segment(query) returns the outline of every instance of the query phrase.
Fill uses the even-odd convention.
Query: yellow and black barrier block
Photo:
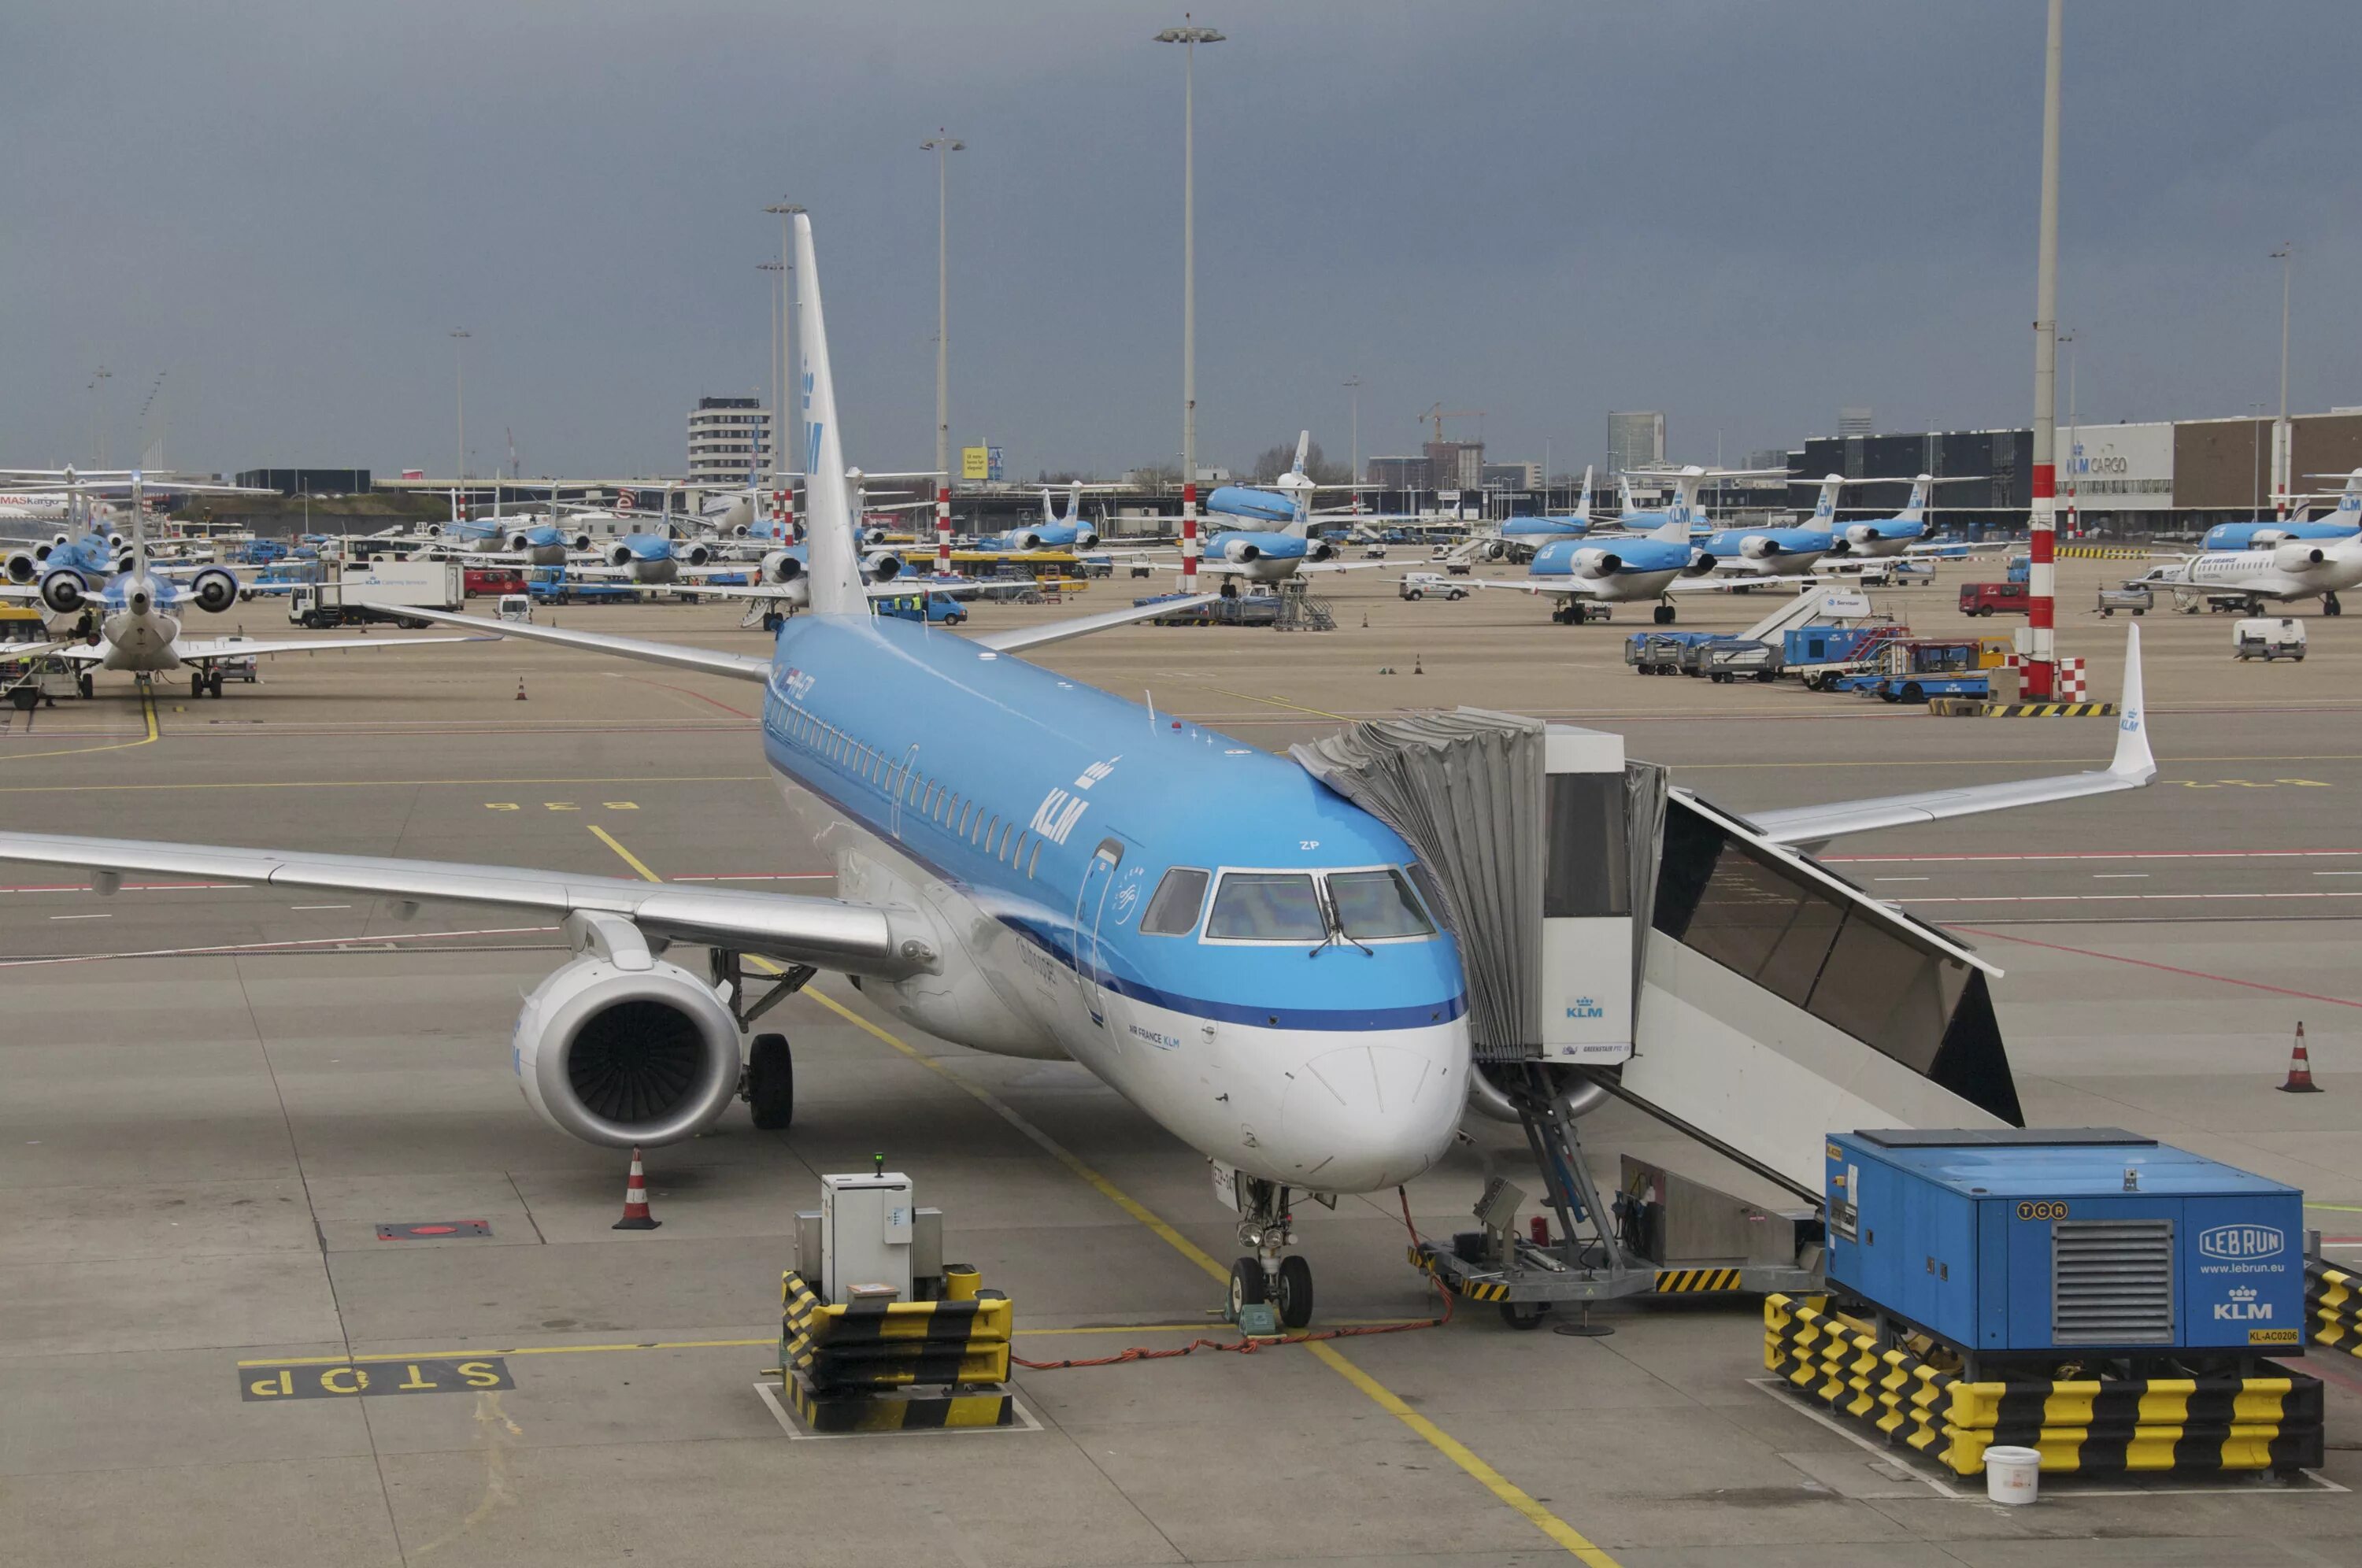
[[[1454,1276],[1438,1266],[1434,1243],[1418,1242],[1407,1248],[1407,1257],[1412,1265],[1435,1277],[1463,1298],[1490,1303],[1507,1302],[1510,1297],[1510,1288],[1506,1283]]]
[[[1731,1292],[1742,1289],[1742,1269],[1736,1267],[1697,1267],[1694,1268],[1661,1269],[1655,1271],[1654,1290],[1660,1294]]]
[[[1989,718],[2067,718],[2113,716],[2116,713],[2115,703],[2104,701],[2072,701],[2069,702],[2036,702],[1986,703],[1982,708],[1982,716]]]
[[[2150,553],[2143,548],[2129,547],[2075,546],[2058,546],[2055,551],[2056,558],[2062,558],[2123,560],[2143,560],[2150,558]]]
[[[1010,1425],[1014,1419],[1013,1403],[1001,1386],[1009,1376],[1014,1307],[1006,1297],[992,1296],[917,1302],[822,1303],[797,1272],[783,1273],[780,1372],[799,1415],[816,1431],[844,1432]]]
[[[2312,1342],[2362,1358],[2362,1277],[2313,1258],[2307,1261],[2306,1309]]]
[[[2046,1473],[2106,1475],[2135,1472],[2292,1471],[2322,1464],[2325,1447],[2322,1384],[2301,1375],[2246,1378],[1970,1382],[1902,1348],[1881,1349],[1873,1336],[1841,1318],[1777,1295],[1766,1298],[1765,1367],[1838,1414],[1859,1420],[1965,1476],[1982,1472],[1985,1449],[1997,1444],[2035,1448]]]

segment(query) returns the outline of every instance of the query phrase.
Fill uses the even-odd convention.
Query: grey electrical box
[[[826,1302],[844,1303],[864,1299],[912,1300],[912,1250],[916,1227],[911,1179],[902,1173],[822,1175],[820,1233],[821,1269],[817,1283]]]

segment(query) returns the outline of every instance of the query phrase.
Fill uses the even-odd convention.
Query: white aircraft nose
[[[1289,1150],[1298,1158],[1298,1183],[1320,1190],[1370,1191],[1401,1184],[1429,1168],[1449,1145],[1466,1097],[1469,1049],[1464,1029],[1456,1027],[1405,1032],[1377,1040],[1341,1045],[1313,1055],[1294,1069],[1281,1104],[1281,1120]]]

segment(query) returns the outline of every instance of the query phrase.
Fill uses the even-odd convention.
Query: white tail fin
[[[1308,453],[1309,435],[1308,430],[1299,431],[1299,438],[1291,472],[1297,474],[1305,474]]]
[[[1581,491],[1575,508],[1575,514],[1588,522],[1593,502],[1593,466],[1586,465]]]
[[[2362,511],[2362,469],[2356,469],[2350,475],[2339,499],[2336,510],[2341,514],[2351,514]],[[2345,521],[2353,520],[2349,515],[2340,518]]]
[[[2108,771],[2115,775],[2140,778],[2145,781],[2157,771],[2147,732],[2139,624],[2134,623],[2128,628],[2125,672],[2118,707],[2118,732],[2115,751]]]
[[[1619,475],[1617,481],[1620,513],[1628,516],[1636,511],[1628,478]]]
[[[1045,525],[1054,525],[1058,521],[1054,509],[1052,491],[1046,485],[1041,491],[1043,520]]]
[[[1900,516],[1901,521],[1915,523],[1923,521],[1928,491],[1932,481],[1932,476],[1924,473],[1917,476],[1911,491],[1908,503]]]
[[[1691,540],[1691,526],[1684,507],[1677,501],[1668,520],[1645,536],[1660,541],[1686,544]]]
[[[1079,506],[1083,487],[1081,481],[1075,481],[1070,486],[1065,515],[1062,521],[1070,525],[1079,523]]]
[[[1834,503],[1842,482],[1842,476],[1827,475],[1823,480],[1813,515],[1813,525],[1823,531],[1832,530],[1834,523]]]
[[[855,525],[833,392],[818,273],[809,216],[798,212],[793,220],[800,288],[797,335],[801,350],[800,393],[806,440],[808,538],[807,575],[811,610],[817,614],[866,614],[867,602],[854,547]]]

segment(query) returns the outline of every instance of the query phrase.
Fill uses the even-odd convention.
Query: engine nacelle
[[[903,572],[905,563],[900,556],[890,551],[876,551],[866,557],[863,562],[863,572],[869,580],[878,582],[892,581]]]
[[[1612,576],[1623,568],[1623,559],[1611,551],[1594,547],[1587,547],[1574,551],[1569,559],[1570,569],[1574,575],[1595,580]]]
[[[1740,540],[1740,553],[1744,558],[1753,560],[1773,559],[1785,553],[1784,547],[1775,539],[1760,535],[1750,535]]]
[[[61,569],[50,572],[40,580],[38,591],[43,603],[52,612],[61,614],[73,614],[83,608],[89,597],[80,574],[71,570]]]
[[[2301,542],[2278,544],[2272,550],[2274,565],[2282,571],[2303,571],[2324,563],[2328,558],[2328,551],[2320,545]]]
[[[620,569],[629,567],[634,559],[633,552],[627,544],[618,540],[609,547],[605,554],[606,564],[613,568]]]
[[[641,955],[615,959],[587,954],[553,971],[526,999],[513,1034],[513,1062],[527,1102],[548,1124],[578,1139],[610,1147],[664,1144],[690,1137],[718,1121],[735,1094],[742,1061],[736,1023],[712,987],[680,966]]]
[[[20,585],[28,584],[36,580],[39,574],[40,562],[46,552],[45,548],[39,553],[23,549],[10,551],[0,565],[0,571],[4,571],[8,581]]]
[[[1010,537],[1010,542],[1016,550],[1021,552],[1037,551],[1043,547],[1042,536],[1036,532],[1027,530],[1014,533]]]
[[[2270,548],[2289,540],[2291,536],[2285,529],[2258,529],[2249,536],[2248,543],[2249,548]]]
[[[1865,547],[1876,542],[1879,537],[1878,531],[1871,525],[1865,524],[1857,524],[1843,529],[1842,537],[1852,546]]]
[[[791,584],[800,580],[805,574],[804,561],[782,549],[767,553],[762,560],[759,570],[761,581],[772,584]]]
[[[1716,569],[1716,558],[1705,549],[1693,547],[1688,562],[1682,569],[1683,575],[1694,578],[1709,576]]]
[[[1520,1123],[1521,1118],[1516,1103],[1495,1079],[1493,1074],[1517,1069],[1481,1062],[1469,1076],[1467,1109],[1503,1122]],[[1607,1099],[1609,1091],[1599,1083],[1585,1079],[1570,1069],[1548,1066],[1542,1069],[1553,1080],[1553,1088],[1565,1094],[1567,1108],[1575,1116],[1583,1116]]]
[[[883,525],[868,525],[859,531],[860,541],[865,545],[874,547],[885,545],[889,536],[888,531]]]
[[[505,549],[511,553],[522,554],[533,547],[530,536],[526,532],[519,531],[510,534],[505,541]]]
[[[440,524],[429,523],[425,525],[422,531],[425,536],[431,538],[440,538],[444,533],[444,526]]]
[[[678,554],[686,564],[696,567],[703,567],[713,559],[713,551],[704,543],[692,543]]]
[[[235,575],[220,566],[210,566],[198,572],[188,583],[186,591],[188,598],[200,608],[211,613],[219,613],[227,610],[237,602],[238,584]]]
[[[1224,544],[1221,550],[1222,558],[1234,564],[1246,565],[1260,559],[1264,552],[1256,543],[1243,539],[1232,539]]]
[[[1335,547],[1325,539],[1311,541],[1308,547],[1305,558],[1312,562],[1324,563],[1333,559],[1337,553]]]
[[[1098,547],[1101,541],[1100,536],[1097,530],[1087,525],[1078,525],[1076,536],[1076,543],[1077,547],[1088,549]]]

